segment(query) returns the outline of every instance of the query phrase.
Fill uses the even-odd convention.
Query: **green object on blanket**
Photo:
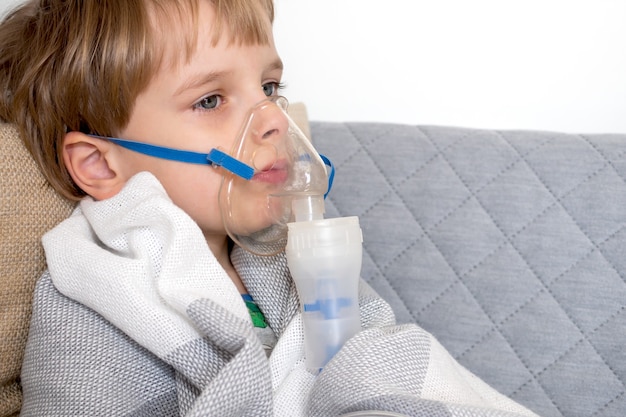
[[[242,294],[242,297],[250,314],[253,323],[255,327],[262,328],[267,328],[267,323],[265,317],[252,297],[248,294]]]

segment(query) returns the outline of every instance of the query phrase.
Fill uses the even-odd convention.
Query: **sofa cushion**
[[[48,186],[21,142],[13,126],[6,124],[0,124],[0,255],[0,275],[2,282],[0,286],[0,416],[11,415],[20,411],[21,399],[21,390],[19,386],[19,375],[25,343],[27,338],[33,290],[36,281],[45,268],[44,254],[39,240],[42,234],[68,215],[73,204],[61,198]]]
[[[624,416],[626,408],[626,256],[626,135],[578,135],[546,132],[481,130],[457,128],[366,123],[311,122],[312,137],[317,149],[334,161],[336,168],[335,184],[327,205],[327,217],[359,215],[364,237],[363,276],[393,307],[400,322],[416,322],[434,334],[455,358],[494,387],[543,416]]]

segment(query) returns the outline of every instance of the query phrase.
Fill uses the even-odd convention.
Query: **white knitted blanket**
[[[43,238],[49,269],[39,282],[35,294],[33,317],[22,373],[24,400],[22,415],[56,415],[331,416],[362,410],[379,410],[415,416],[497,416],[534,415],[495,391],[458,364],[432,336],[415,325],[396,326],[390,307],[361,281],[360,296],[361,318],[365,330],[349,341],[317,378],[307,372],[304,365],[303,328],[294,284],[289,275],[284,255],[264,259],[235,248],[232,255],[233,264],[279,339],[268,361],[256,336],[248,312],[238,292],[209,249],[197,225],[170,201],[162,187],[154,177],[144,172],[134,177],[120,194],[102,202],[84,199],[72,215]]]

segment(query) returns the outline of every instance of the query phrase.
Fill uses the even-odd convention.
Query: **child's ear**
[[[97,200],[102,200],[116,195],[123,187],[127,179],[117,168],[120,155],[115,146],[108,141],[90,136],[79,132],[70,132],[65,135],[63,146],[63,159],[67,170],[74,181],[83,191]]]

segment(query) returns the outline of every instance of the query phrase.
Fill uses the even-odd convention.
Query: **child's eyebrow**
[[[199,74],[188,79],[174,92],[174,96],[177,96],[188,90],[198,88],[202,86],[210,83],[225,76],[229,71],[212,71],[208,73]]]
[[[284,66],[282,60],[279,58],[278,58],[270,64],[267,69],[268,70],[270,71],[275,70],[283,70]]]
[[[221,78],[230,73],[230,71],[210,71],[212,72],[195,75],[189,78],[174,92],[174,96],[178,96],[185,92],[185,91],[195,89],[207,84],[211,83]],[[266,67],[266,71],[283,70],[284,67],[282,59],[278,58]]]

